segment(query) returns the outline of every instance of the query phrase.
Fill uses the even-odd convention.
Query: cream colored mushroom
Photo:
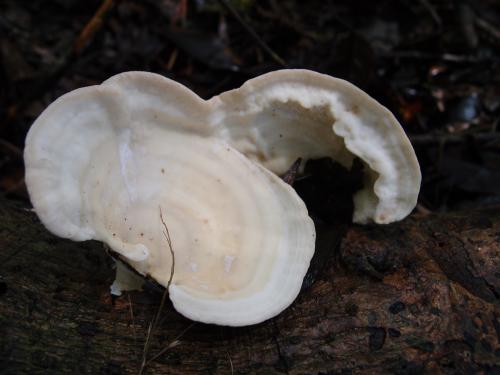
[[[171,236],[175,257],[175,271],[169,294],[175,308],[189,318],[204,322],[235,326],[257,323],[276,315],[288,306],[297,296],[314,250],[315,231],[304,204],[292,188],[266,169],[252,162],[224,141],[209,135],[209,128],[202,122],[203,106],[193,94],[165,92],[157,101],[143,101],[140,95],[107,85],[76,90],[57,100],[37,120],[29,132],[25,148],[26,179],[31,199],[37,213],[47,228],[57,235],[75,240],[97,239],[106,243],[143,275],[149,275],[165,287],[168,283],[172,259],[162,232],[163,228],[159,213],[161,208]]]
[[[33,206],[45,226],[56,235],[78,241],[96,239],[106,243],[141,274],[150,276],[164,286],[168,285],[172,258],[164,237],[159,213],[161,208],[170,233],[175,257],[175,272],[168,291],[175,308],[185,316],[203,322],[235,326],[254,324],[275,316],[289,305],[297,296],[314,250],[315,231],[304,204],[294,191],[273,173],[283,173],[297,158],[330,156],[348,167],[356,155],[367,165],[365,188],[355,198],[355,221],[391,222],[406,216],[415,205],[421,176],[413,150],[397,121],[387,110],[350,83],[308,71],[294,70],[270,73],[250,81],[241,88],[204,101],[182,85],[152,73],[134,72],[119,74],[101,85],[76,90],[59,98],[45,110],[30,129],[25,148],[26,181]]]

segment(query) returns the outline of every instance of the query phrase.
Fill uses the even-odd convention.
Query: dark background
[[[97,84],[117,73],[130,70],[153,71],[183,83],[205,99],[239,86],[246,80],[266,72],[282,68],[307,68],[350,80],[392,110],[407,132],[416,150],[423,172],[422,191],[417,209],[423,212],[478,208],[500,204],[500,135],[498,128],[500,109],[500,2],[493,0],[461,1],[441,0],[330,1],[178,0],[48,0],[40,1],[0,0],[0,190],[10,198],[28,200],[23,179],[22,151],[25,135],[34,120],[49,103],[59,96],[78,87]]]

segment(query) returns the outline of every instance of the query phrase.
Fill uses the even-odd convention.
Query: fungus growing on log
[[[386,223],[404,218],[415,206],[420,184],[420,172],[414,152],[401,127],[389,111],[348,82],[305,70],[285,70],[267,74],[249,81],[240,88],[205,101],[180,84],[153,73],[133,72],[120,74],[99,85],[76,90],[59,98],[42,113],[29,131],[25,149],[26,181],[33,206],[44,225],[56,235],[78,241],[95,239],[105,243],[140,274],[150,276],[163,286],[169,285],[169,296],[178,311],[191,319],[220,325],[239,326],[259,323],[278,314],[293,302],[299,291],[314,251],[315,229],[304,204],[292,188],[278,177],[298,158],[331,157],[348,168],[357,156],[365,165],[365,186],[355,197],[354,221]],[[173,260],[164,237],[159,211],[163,212],[175,254],[175,268],[172,283],[168,283]]]

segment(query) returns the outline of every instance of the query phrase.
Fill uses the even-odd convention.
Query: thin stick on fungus
[[[163,216],[161,206],[159,208],[159,213],[161,222],[164,228],[163,234],[167,242],[168,246],[171,256],[172,260],[170,276],[164,292],[157,312],[153,321],[150,323],[146,340],[144,347],[140,370],[138,374],[141,375],[147,365],[151,360],[147,362],[147,354],[149,349],[150,343],[150,338],[151,334],[156,328],[162,311],[165,303],[168,292],[169,287],[171,284],[174,275],[175,261],[175,257],[172,245],[170,234],[167,226]],[[159,354],[152,358],[155,359]]]
[[[175,262],[175,258],[172,245],[170,234],[162,213],[161,207],[159,207],[160,219],[164,228],[163,234],[168,244],[168,245],[172,260],[170,276],[167,285],[163,294],[159,309],[157,314],[155,318],[153,328],[157,326],[160,315],[166,300],[166,296],[168,292],[169,287],[172,281],[174,273]]]

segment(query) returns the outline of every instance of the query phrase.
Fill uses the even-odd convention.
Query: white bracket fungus
[[[76,90],[59,98],[42,113],[28,133],[25,150],[26,180],[32,203],[43,224],[56,235],[78,241],[96,239],[106,243],[141,274],[150,276],[164,286],[168,284],[172,259],[163,234],[159,211],[160,206],[169,230],[175,255],[175,271],[168,292],[175,308],[189,318],[203,322],[234,326],[254,324],[277,315],[296,298],[314,251],[315,231],[304,204],[292,188],[278,178],[297,158],[331,157],[348,168],[356,156],[365,164],[365,186],[355,197],[354,221],[387,223],[404,218],[415,206],[420,184],[420,170],[413,150],[401,127],[389,111],[348,82],[305,70],[285,70],[267,74],[249,81],[240,88],[205,101],[180,84],[153,73],[133,72],[119,74],[100,85]]]

